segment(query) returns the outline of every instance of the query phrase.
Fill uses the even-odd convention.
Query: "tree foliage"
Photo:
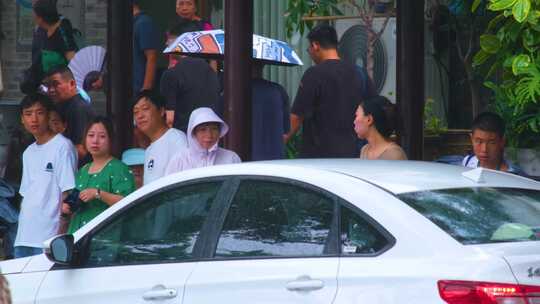
[[[523,147],[538,146],[535,140],[540,132],[540,108],[537,103],[540,98],[540,0],[488,0],[487,9],[496,13],[490,22],[486,31],[480,38],[481,50],[474,56],[474,64],[477,68],[489,67],[484,85],[494,92],[493,108],[506,119],[508,126],[508,137],[510,145]]]

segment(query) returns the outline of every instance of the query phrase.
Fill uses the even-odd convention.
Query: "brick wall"
[[[18,101],[23,97],[19,90],[19,84],[21,72],[26,68],[30,66],[30,49],[17,48],[17,6],[15,0],[0,0],[0,59],[2,63],[2,71],[4,90],[0,95],[0,104],[12,101]],[[84,36],[88,45],[100,45],[106,47],[107,29],[107,0],[86,0],[84,10]],[[105,113],[105,97],[103,93],[92,94],[95,109],[99,113]]]

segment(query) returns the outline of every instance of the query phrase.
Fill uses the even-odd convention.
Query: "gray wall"
[[[19,88],[20,76],[23,70],[30,66],[30,49],[28,44],[31,40],[31,36],[27,37],[30,30],[34,27],[32,20],[29,16],[30,10],[20,10],[15,0],[0,0],[0,33],[3,33],[4,39],[0,41],[0,59],[2,62],[2,71],[4,91],[0,93],[0,105],[17,103],[22,97]],[[75,0],[77,1],[59,0],[58,5],[59,11],[70,17],[75,25],[83,32],[87,44],[90,45],[94,44],[106,47],[107,29],[107,0]],[[101,113],[105,113],[105,95],[99,94],[93,94],[94,104],[97,112]],[[20,24],[16,25],[19,18]],[[76,19],[78,15],[79,20]]]

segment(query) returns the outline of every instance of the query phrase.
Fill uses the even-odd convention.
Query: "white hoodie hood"
[[[193,133],[194,129],[199,125],[211,122],[215,122],[220,124],[220,138],[224,137],[227,133],[229,129],[228,125],[210,108],[203,107],[196,109],[191,113],[188,125],[187,135],[188,139],[188,148],[177,153],[169,163],[167,167],[166,174],[170,174],[188,169],[204,167],[222,164],[229,164],[242,162],[237,154],[232,151],[220,148],[217,143],[208,150],[201,147]]]
[[[206,107],[202,107],[196,109],[191,113],[188,125],[187,133],[188,135],[188,146],[191,150],[193,147],[194,152],[208,152],[215,151],[218,147],[218,142],[212,147],[208,150],[205,149],[200,146],[193,133],[194,129],[199,125],[211,122],[215,122],[220,124],[220,139],[224,137],[228,132],[229,128],[227,124],[211,109]]]

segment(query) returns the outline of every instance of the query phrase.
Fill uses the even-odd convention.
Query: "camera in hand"
[[[69,205],[71,212],[76,212],[80,209],[82,202],[79,197],[80,191],[76,188],[71,190],[70,194],[66,197],[65,202],[65,203]]]

